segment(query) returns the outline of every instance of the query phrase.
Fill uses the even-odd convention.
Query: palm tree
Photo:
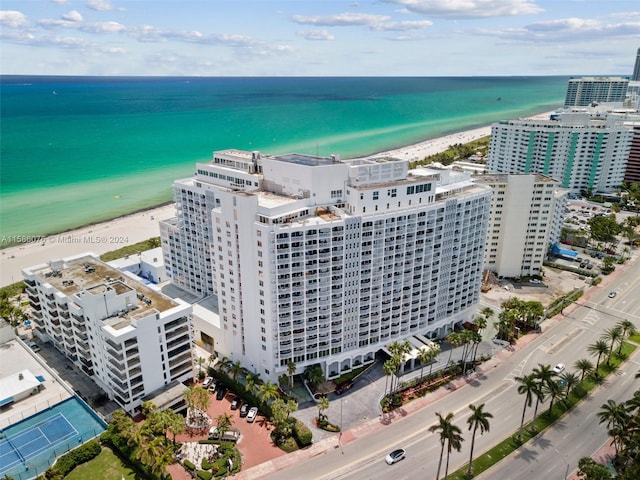
[[[537,395],[537,391],[539,390],[537,381],[533,374],[522,377],[516,377],[515,381],[520,384],[517,389],[517,393],[525,395],[525,401],[522,414],[521,423],[518,436],[518,440],[521,440],[524,423],[525,415],[527,406],[529,407],[532,405],[533,395]]]
[[[231,377],[232,377],[234,381],[237,381],[238,376],[242,370],[242,366],[240,361],[238,360],[231,365],[230,370]]]
[[[597,413],[597,414],[600,419],[599,423],[606,423],[606,427],[609,429],[609,433],[615,438],[613,442],[616,452],[616,457],[618,453],[620,445],[621,434],[627,427],[628,423],[631,418],[624,403],[617,404],[615,401],[611,399],[601,406],[601,411]]]
[[[568,399],[570,394],[573,389],[580,381],[576,373],[570,372],[565,372],[561,377],[563,381],[565,389],[566,389],[565,394],[565,399]]]
[[[287,370],[289,378],[290,383],[290,387],[292,390],[293,386],[293,376],[295,373],[297,368],[295,363],[291,360],[290,360],[287,365]]]
[[[254,394],[255,392],[255,388],[256,382],[255,375],[251,374],[247,374],[245,378],[246,382],[245,388],[249,393]]]
[[[424,365],[431,360],[431,352],[429,347],[424,347],[419,349],[417,357],[421,364],[420,377],[420,382],[421,380],[422,382]]]
[[[438,356],[441,352],[441,347],[439,343],[433,343],[430,344],[429,348],[431,357],[431,361],[429,375],[430,377],[432,373],[433,363],[433,359]]]
[[[580,359],[574,363],[574,367],[578,370],[581,371],[581,376],[580,381],[581,383],[584,379],[585,375],[591,373],[594,369],[594,367],[592,363],[587,359]]]
[[[534,421],[537,416],[537,412],[540,402],[544,401],[545,394],[547,391],[545,387],[551,383],[556,383],[555,377],[558,375],[553,372],[550,365],[537,364],[539,366],[533,369],[533,374],[536,379],[538,383],[538,388],[536,394],[536,404],[534,410]]]
[[[632,322],[627,319],[617,322],[616,326],[620,328],[622,335],[623,340],[635,334],[636,332],[635,326]],[[618,350],[618,355],[620,355],[623,342],[621,340]]]
[[[598,370],[602,356],[608,352],[609,348],[608,344],[603,340],[601,339],[590,345],[587,348],[588,353],[592,354],[593,356],[597,356],[597,361],[595,369],[595,374],[596,380],[599,376]]]
[[[448,476],[448,470],[449,458],[452,448],[460,452],[462,440],[461,431],[459,427],[452,424],[454,415],[451,411],[445,418],[439,413],[435,413],[439,421],[437,425],[432,425],[429,429],[430,432],[439,432],[440,437],[441,449],[436,479],[439,480],[440,473],[445,444],[447,444],[447,460],[445,472],[445,478]]]
[[[395,362],[391,359],[387,359],[383,364],[382,369],[385,376],[385,393],[386,395],[387,383],[388,379],[391,378],[391,382],[389,390],[389,393],[391,393],[393,389],[393,380],[392,376],[396,370]]]
[[[278,389],[277,385],[271,383],[269,379],[268,381],[258,387],[258,393],[264,403],[268,404],[269,400],[277,398],[279,396]]]
[[[622,329],[616,325],[615,327],[605,330],[601,338],[609,342],[609,347],[607,357],[607,365],[610,365],[610,360],[615,344],[621,343],[624,337],[622,335]]]
[[[554,404],[555,399],[559,397],[562,392],[563,387],[561,386],[559,382],[555,381],[550,381],[552,382],[546,383],[543,387],[544,391],[549,397],[551,401],[548,412],[549,417],[552,413],[552,409]]]
[[[472,470],[472,465],[476,431],[479,427],[481,435],[486,432],[488,432],[490,428],[489,419],[494,417],[491,413],[482,411],[485,405],[484,403],[476,407],[472,403],[469,406],[473,413],[467,420],[468,427],[469,431],[473,429],[471,446],[470,451],[469,465],[467,473],[471,476]]]
[[[211,364],[215,361],[216,357],[216,355],[214,354],[210,354],[207,360],[208,361],[207,370],[211,368]]]
[[[162,411],[162,414],[166,416],[166,423],[167,427],[171,430],[172,436],[172,440],[175,448],[175,442],[176,436],[182,434],[185,430],[185,419],[179,414],[169,408]]]
[[[233,420],[232,416],[226,413],[224,413],[216,417],[216,424],[217,430],[221,438],[229,429],[233,424]]]
[[[224,356],[219,360],[218,365],[218,367],[220,371],[228,371],[228,370],[232,364],[232,360],[225,356]]]
[[[318,408],[318,421],[319,421],[325,416],[321,413],[329,408],[329,400],[327,396],[322,396],[319,400],[317,404]]]
[[[197,361],[199,368],[199,372],[202,372],[202,367],[206,360],[202,357],[199,357]]]

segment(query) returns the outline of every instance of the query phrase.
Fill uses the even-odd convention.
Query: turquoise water
[[[568,77],[368,78],[163,78],[45,77],[1,76],[1,122],[0,231],[2,236],[50,234],[171,201],[171,181],[192,175],[195,161],[207,161],[215,149],[236,148],[275,153],[338,154],[343,158],[365,155],[501,120],[553,110],[563,104]]]
[[[18,446],[19,455],[15,453],[14,448],[3,442],[1,452],[3,457],[7,460],[6,465],[0,462],[0,476],[8,475],[18,480],[33,478],[36,474],[41,474],[60,456],[105,431],[107,425],[75,397],[70,398],[9,427],[1,431],[5,439],[19,438],[26,430],[35,425],[61,414],[72,427],[71,433],[65,436],[64,440],[49,439],[47,435],[55,434],[56,430],[44,430],[44,434],[37,430],[31,443],[22,440],[17,445],[25,444],[25,448]],[[65,426],[65,432],[69,428]]]

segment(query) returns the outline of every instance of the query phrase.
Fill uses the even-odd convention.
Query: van
[[[213,426],[209,431],[208,439],[213,440],[219,440],[226,441],[235,442],[239,439],[240,435],[239,430],[235,429],[228,430],[224,432],[221,438],[218,430],[216,426]]]

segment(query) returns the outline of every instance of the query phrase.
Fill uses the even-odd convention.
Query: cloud
[[[497,37],[502,39],[515,40],[523,42],[542,42],[592,41],[601,41],[605,38],[618,38],[637,37],[640,33],[640,21],[633,22],[608,23],[599,20],[576,18],[568,18],[536,22],[517,29],[508,29],[500,31],[480,30],[474,32],[480,35]]]
[[[19,28],[24,27],[29,25],[27,18],[22,12],[16,11],[0,11],[0,25],[12,28]]]
[[[336,37],[326,30],[322,29],[322,30],[301,31],[297,32],[298,35],[308,40],[322,40],[327,41],[334,40]]]
[[[119,7],[115,7],[109,0],[87,0],[86,5],[89,8],[96,11],[110,11],[117,10],[121,11],[125,9]]]
[[[535,0],[384,0],[385,2],[400,5],[410,12],[436,17],[456,19],[508,16],[530,15],[543,12],[544,10],[536,4]]]
[[[73,10],[63,15],[62,14],[61,18],[68,21],[75,22],[82,22],[83,18],[81,14],[77,11]]]
[[[390,16],[382,15],[358,13],[342,13],[340,14],[325,16],[310,16],[296,15],[291,18],[297,24],[331,27],[358,26],[364,26],[371,30],[380,31],[404,31],[421,29],[432,25],[432,21],[392,21]]]
[[[48,0],[52,3],[54,3],[60,5],[65,5],[69,3],[69,0]]]

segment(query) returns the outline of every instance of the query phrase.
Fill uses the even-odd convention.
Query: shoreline
[[[47,235],[35,235],[23,238],[23,242],[2,248],[0,252],[0,288],[22,280],[21,270],[25,268],[49,262],[49,261],[87,252],[92,252],[98,255],[160,235],[158,221],[175,217],[175,202],[171,202],[146,208],[108,220],[92,223],[81,227]],[[363,158],[385,155],[411,161],[445,151],[450,145],[469,142],[490,135],[491,125],[460,131],[443,136],[424,140],[417,143],[386,151],[363,156]],[[547,118],[552,111],[531,116],[526,118]]]

